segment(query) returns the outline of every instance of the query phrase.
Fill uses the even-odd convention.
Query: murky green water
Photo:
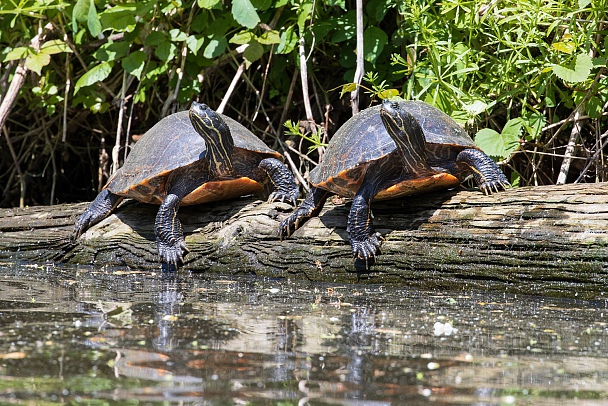
[[[594,405],[608,403],[608,311],[606,301],[569,301],[478,292],[429,292],[373,286],[338,286],[286,281],[184,275],[173,281],[146,273],[90,269],[68,270],[45,266],[18,266],[3,263],[0,278],[0,404],[216,404],[349,405],[428,404],[451,405]]]

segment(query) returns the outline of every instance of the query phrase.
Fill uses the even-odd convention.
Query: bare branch
[[[364,49],[363,26],[363,0],[356,0],[356,33],[357,37],[356,54],[356,69],[354,77],[355,88],[351,93],[351,102],[352,114],[355,115],[359,110],[359,91],[361,82],[365,72],[364,63]]]

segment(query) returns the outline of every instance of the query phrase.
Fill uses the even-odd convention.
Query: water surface
[[[25,265],[3,264],[0,279],[0,404],[180,404],[385,405],[394,404],[485,405],[587,405],[608,404],[608,311],[606,301],[573,301],[475,291],[447,292],[364,285],[336,285],[277,280],[185,274],[171,281],[158,274],[120,270],[63,269],[50,265]]]

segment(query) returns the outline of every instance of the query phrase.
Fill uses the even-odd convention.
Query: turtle
[[[421,101],[390,100],[385,99],[382,104],[368,108],[351,117],[336,133],[329,142],[320,164],[310,172],[311,188],[301,205],[279,224],[279,236],[281,240],[289,236],[310,218],[318,215],[328,197],[334,194],[353,199],[347,222],[347,231],[349,235],[356,269],[369,269],[379,255],[382,237],[374,230],[369,206],[373,200],[389,199],[456,187],[471,174],[478,187],[487,195],[510,186],[506,177],[493,160],[475,145],[468,133],[449,116],[434,106]]]
[[[292,174],[282,161],[282,155],[268,147],[257,137],[238,122],[214,111],[206,105],[193,102],[189,111],[177,112],[162,119],[144,134],[136,143],[121,168],[112,175],[94,201],[76,221],[72,235],[74,240],[90,227],[108,216],[124,198],[131,198],[141,202],[160,205],[155,222],[155,230],[158,252],[164,269],[176,270],[183,261],[183,255],[189,251],[184,240],[182,225],[177,218],[179,205],[191,205],[233,198],[245,195],[269,192],[268,202],[281,201],[295,206],[299,190]]]

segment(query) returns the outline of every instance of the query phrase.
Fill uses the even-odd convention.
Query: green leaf
[[[593,0],[578,0],[578,4],[580,9],[584,9],[586,7],[593,2],[591,1]]]
[[[184,41],[187,39],[188,35],[184,32],[178,29],[173,29],[169,31],[170,36],[172,41],[179,42]]]
[[[110,75],[112,68],[112,64],[108,62],[102,62],[96,66],[91,69],[78,79],[75,85],[74,90],[74,94],[76,94],[80,88],[88,86],[97,83],[106,79]]]
[[[535,140],[539,138],[546,123],[546,118],[543,114],[536,112],[532,112],[522,117],[522,123],[528,134],[531,140]]]
[[[593,67],[592,59],[589,55],[585,54],[579,54],[576,58],[576,62],[574,68],[575,69],[571,69],[560,65],[555,65],[552,67],[553,71],[558,77],[564,81],[573,83],[577,83],[585,81],[589,76]]]
[[[111,29],[117,31],[125,31],[130,32],[135,28],[136,22],[135,14],[136,10],[136,6],[125,7],[127,6],[116,6],[106,10],[100,14],[101,24],[107,29]]]
[[[134,76],[140,79],[144,69],[147,58],[147,55],[142,51],[135,51],[127,56],[127,57],[122,59],[121,63],[124,70]]]
[[[552,47],[557,50],[564,53],[571,54],[573,53],[576,48],[576,46],[574,42],[570,41],[565,41],[567,42],[557,42],[552,44]]]
[[[165,41],[158,46],[155,51],[155,55],[164,62],[167,62],[175,58],[177,50],[177,47],[172,43],[168,41]]]
[[[129,53],[129,49],[130,45],[128,42],[121,41],[117,42],[109,42],[101,46],[94,54],[94,56],[97,60],[109,62],[125,57]]]
[[[599,98],[595,96],[593,96],[586,102],[585,109],[587,113],[592,119],[596,119],[600,117],[602,113],[603,110],[603,106],[604,102]]]
[[[262,56],[264,52],[264,48],[261,44],[254,40],[254,41],[250,42],[243,54],[243,56],[246,60],[248,66],[253,62],[257,60]]]
[[[40,51],[49,54],[56,54],[65,52],[70,53],[72,52],[71,48],[62,40],[57,39],[55,40],[51,40],[46,42],[41,46]]]
[[[388,37],[386,33],[381,29],[373,26],[367,28],[364,32],[364,38],[365,60],[374,63],[388,42]]]
[[[305,29],[306,21],[310,18],[312,14],[313,2],[309,0],[303,0],[299,5],[297,9],[297,14],[298,18],[297,22],[299,33],[303,35]]]
[[[224,53],[228,45],[225,37],[221,37],[217,39],[213,39],[208,43],[203,52],[203,56],[208,59],[212,59]]]
[[[280,42],[276,50],[276,54],[287,54],[291,52],[296,47],[298,42],[298,38],[295,32],[295,26],[289,26],[286,30],[281,32],[280,37]]]
[[[221,9],[221,0],[197,0],[197,2],[198,6],[202,9]]]
[[[260,21],[260,19],[255,9],[249,0],[233,0],[232,5],[232,14],[235,20],[241,25],[251,29],[255,28]]]
[[[23,58],[30,54],[34,52],[32,48],[28,47],[18,47],[13,49],[4,56],[3,61],[6,62]]]
[[[279,35],[278,31],[272,30],[271,31],[267,31],[262,34],[257,40],[262,44],[266,45],[279,44],[281,41],[280,35]]]
[[[92,36],[96,37],[102,32],[102,28],[97,12],[95,5],[94,0],[90,0],[89,7],[87,15],[87,26]]]
[[[385,89],[378,93],[378,97],[379,97],[382,99],[391,99],[395,97],[399,96],[399,91],[396,89]]]
[[[146,36],[144,40],[144,44],[147,46],[156,46],[163,42],[167,40],[167,37],[165,33],[158,31],[152,31]]]
[[[78,22],[83,22],[87,21],[90,4],[90,0],[77,0],[72,11],[72,29],[75,33],[78,29]]]
[[[357,84],[355,83],[347,83],[343,85],[341,89],[340,97],[342,97],[346,94],[356,90],[357,88]]]
[[[198,35],[191,35],[186,39],[186,43],[187,45],[189,50],[195,55],[197,55],[199,51],[205,40],[206,39],[202,36]]]
[[[236,34],[230,39],[230,43],[239,44],[239,45],[251,43],[250,42],[255,39],[255,36],[251,31],[245,30],[242,31]]]
[[[31,54],[26,58],[25,65],[29,70],[36,72],[39,76],[41,73],[41,69],[45,66],[49,64],[51,59],[50,54],[42,53],[35,54]]]
[[[490,156],[501,160],[508,158],[511,154],[519,148],[519,143],[522,127],[521,118],[509,120],[503,129],[502,135],[494,130],[488,128],[480,130],[475,137],[475,142],[477,146]]]

